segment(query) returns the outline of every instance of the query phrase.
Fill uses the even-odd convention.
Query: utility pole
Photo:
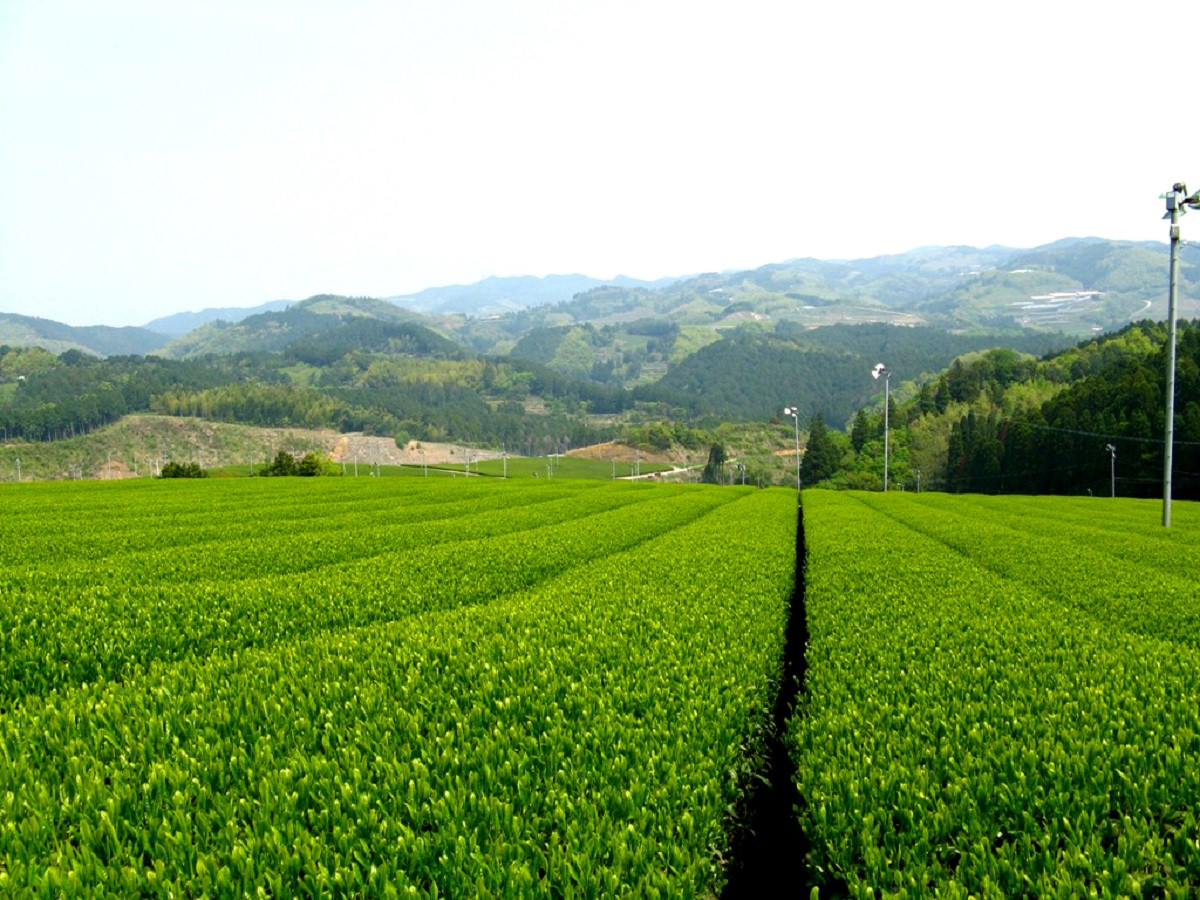
[[[1111,472],[1110,476],[1111,486],[1111,497],[1115,499],[1115,470],[1116,446],[1110,443],[1105,446],[1110,451],[1111,459]]]
[[[796,473],[796,483],[798,493],[801,489],[801,458],[799,441],[798,422],[798,407],[785,407],[784,412],[785,416],[790,416],[794,419],[795,439]],[[809,440],[811,444],[811,433]]]
[[[890,429],[889,425],[890,403],[890,372],[883,363],[878,363],[872,371],[873,378],[878,379],[882,374],[885,378],[885,418],[884,441],[884,463],[883,490],[886,494],[888,488],[889,466],[889,435]]]
[[[1171,514],[1171,491],[1173,455],[1174,411],[1175,390],[1178,270],[1178,251],[1180,240],[1179,217],[1189,209],[1200,209],[1200,190],[1188,197],[1186,185],[1180,182],[1174,184],[1171,191],[1161,196],[1166,200],[1166,213],[1163,218],[1170,220],[1170,256],[1168,310],[1168,344],[1166,382],[1165,434],[1163,489],[1163,527],[1169,527]]]
[[[16,464],[17,482],[20,483],[22,479],[21,472],[21,461],[18,455],[16,458]]]

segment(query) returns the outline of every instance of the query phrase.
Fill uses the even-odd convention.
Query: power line
[[[1119,440],[1161,444],[1165,443],[1165,439],[1145,437],[1137,437],[1125,435],[1114,435],[1075,429],[1066,429],[1012,419],[1001,419],[999,422],[1048,431],[1094,437],[1109,440]],[[1185,441],[1175,440],[1174,445],[1200,446],[1200,442],[1194,441]]]

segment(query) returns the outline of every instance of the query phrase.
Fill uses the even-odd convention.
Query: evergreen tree
[[[817,413],[810,422],[808,439],[801,469],[803,482],[810,486],[830,478],[837,473],[841,461],[840,454],[820,413]]]
[[[872,432],[873,430],[864,410],[860,408],[855,417],[852,426],[850,435],[851,445],[856,453],[861,452],[866,443],[873,438]]]
[[[724,484],[724,466],[727,460],[726,450],[722,444],[713,444],[710,448],[708,460],[702,472],[702,482],[713,484]]]

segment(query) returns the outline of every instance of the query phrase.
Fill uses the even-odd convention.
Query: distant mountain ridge
[[[606,285],[630,288],[659,288],[675,282],[677,278],[666,278],[655,281],[645,281],[624,276],[604,280],[578,274],[544,276],[490,277],[468,285],[454,285],[430,288],[412,294],[393,296],[386,299],[403,307],[426,314],[441,314],[456,313],[476,316],[505,314],[544,304],[566,302],[579,293]]]
[[[598,333],[561,332],[568,335],[547,365],[560,370],[608,372],[613,384],[644,383],[660,376],[667,363],[736,329],[813,328],[837,324],[882,323],[975,332],[1025,330],[1089,336],[1144,318],[1161,319],[1166,315],[1167,249],[1166,244],[1071,237],[1033,248],[946,246],[921,247],[904,253],[853,260],[794,259],[749,270],[718,272],[649,281],[620,277],[605,281],[580,274],[486,279],[474,284],[445,286],[371,302],[371,309],[342,310],[340,314],[369,315],[388,321],[416,321],[478,353],[504,356],[537,330],[592,326]],[[279,300],[249,308],[218,307],[160,317],[143,329],[84,330],[27,317],[11,317],[0,337],[15,345],[38,344],[58,352],[73,348],[99,354],[160,351],[174,356],[275,348],[289,334],[298,339],[306,327],[285,319],[262,319],[319,299],[298,302]],[[1179,313],[1184,317],[1200,315],[1200,252],[1189,244],[1181,252]],[[667,323],[683,330],[667,345],[645,329],[648,320],[656,333]]]
[[[235,323],[254,315],[267,312],[282,311],[296,301],[288,300],[277,300],[249,308],[230,307],[208,308],[198,311],[181,312],[155,319],[145,324],[143,328],[176,338],[211,322],[220,320]]]
[[[361,318],[378,320],[385,323],[413,323],[420,317],[389,302],[371,298],[355,298],[330,295],[319,295],[297,303],[292,303],[282,310],[257,313],[235,322],[216,320],[171,341],[162,347],[162,356],[180,359],[210,354],[227,354],[249,351],[278,351],[297,341],[334,330],[347,321]]]
[[[0,312],[0,345],[17,346],[39,346],[58,355],[71,349],[97,356],[126,355],[142,355],[150,353],[163,346],[168,341],[165,336],[147,329],[128,326],[116,327],[103,325],[91,326],[72,326],[46,319]]]

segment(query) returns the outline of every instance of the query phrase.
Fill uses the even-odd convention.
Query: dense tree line
[[[1108,495],[1115,483],[1118,496],[1161,496],[1164,452],[1166,369],[1166,324],[1146,321],[1038,359],[1001,348],[959,359],[936,378],[926,382],[909,401],[892,405],[889,468],[892,486],[913,488],[919,471],[924,485],[957,492]],[[1178,337],[1173,496],[1200,500],[1200,323],[1181,323]],[[838,466],[825,479],[833,486],[879,488],[882,480],[882,408],[858,410],[847,435],[832,434]]]
[[[355,411],[327,395],[317,391],[285,384],[266,384],[258,382],[237,382],[201,391],[170,391],[156,397],[150,406],[152,411],[163,415],[200,417],[213,420],[274,427],[335,428],[342,430],[354,430],[351,425],[361,421],[361,416],[356,418]]]
[[[945,473],[947,488],[957,491],[1043,493],[1110,493],[1114,468],[1118,493],[1125,496],[1160,496],[1164,450],[1166,373],[1165,326],[1160,323],[1143,323],[1126,329],[1119,338],[1070,357],[1067,371],[1088,372],[1036,408],[985,414],[970,410],[956,422],[950,434]],[[1179,331],[1175,409],[1174,496],[1200,499],[1200,326],[1184,323]],[[985,383],[984,390],[995,390],[992,383]]]
[[[87,432],[112,422],[129,413],[149,410],[152,397],[185,386],[190,389],[209,387],[230,380],[231,375],[200,362],[166,360],[155,357],[124,356],[99,359],[71,349],[46,364],[44,351],[32,351],[20,348],[0,347],[0,365],[11,388],[8,401],[0,404],[0,426],[6,439],[51,440]],[[33,365],[24,372],[26,362]]]
[[[470,354],[465,349],[425,327],[414,323],[392,323],[363,316],[354,316],[334,329],[319,333],[312,333],[288,344],[283,351],[284,356],[317,367],[331,366],[350,352],[418,355],[436,359],[464,359]]]
[[[732,421],[776,416],[784,406],[796,406],[805,420],[819,413],[826,423],[842,424],[879,392],[879,385],[870,378],[870,367],[880,361],[909,378],[936,373],[961,354],[1011,339],[954,334],[931,328],[904,328],[888,325],[838,325],[807,331],[791,323],[780,323],[770,335],[746,329],[701,349],[673,367],[658,384],[635,393],[646,398],[670,398],[685,405],[690,415],[709,415]],[[1039,335],[1011,338],[1018,348],[1038,349],[1063,346],[1064,337],[1056,335]]]

